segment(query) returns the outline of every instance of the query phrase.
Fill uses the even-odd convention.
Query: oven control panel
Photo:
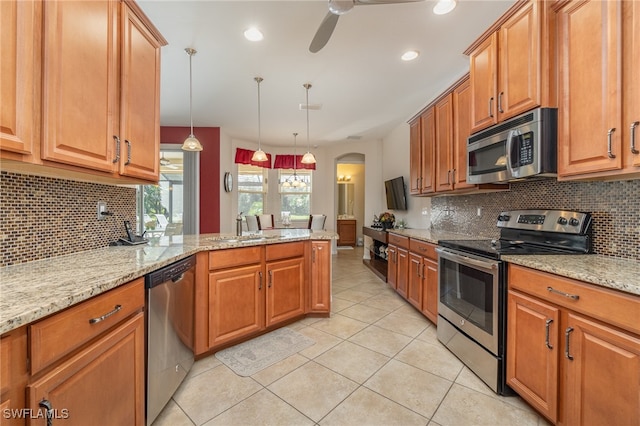
[[[577,234],[585,233],[591,221],[591,216],[589,213],[561,210],[519,210],[501,212],[496,223],[499,228],[507,228],[566,233]]]

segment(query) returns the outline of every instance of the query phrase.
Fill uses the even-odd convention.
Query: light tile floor
[[[293,323],[291,327],[315,340],[315,344],[284,360],[249,377],[238,376],[212,356],[196,362],[188,376],[155,422],[154,426],[199,425],[443,425],[547,425],[546,421],[518,397],[501,397],[495,394],[437,340],[435,326],[365,267],[362,263],[363,248],[340,250],[332,258],[333,287],[332,313],[330,318],[309,318]]]

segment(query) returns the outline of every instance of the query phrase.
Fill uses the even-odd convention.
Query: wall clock
[[[229,172],[225,172],[224,179],[224,190],[227,192],[231,192],[233,189],[233,175]]]

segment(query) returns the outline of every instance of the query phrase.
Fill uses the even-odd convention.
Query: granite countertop
[[[147,245],[127,246],[111,246],[17,265],[0,268],[0,334],[32,322],[135,279],[176,261],[202,251],[271,244],[292,241],[337,239],[338,235],[330,231],[311,231],[307,229],[284,229],[278,230],[262,231],[237,237],[233,234],[210,234],[164,237],[151,240]]]
[[[509,255],[503,256],[504,260],[511,263],[550,273],[625,292],[640,296],[640,262],[632,260],[607,257],[600,255],[587,254],[583,255]]]
[[[508,262],[520,265],[570,278],[640,296],[640,262],[632,260],[615,258],[591,254],[589,255],[506,255],[501,258]],[[436,244],[440,241],[447,240],[486,239],[481,237],[462,234],[423,229],[393,229],[388,232]]]

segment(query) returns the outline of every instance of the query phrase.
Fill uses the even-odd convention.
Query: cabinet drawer
[[[30,332],[31,374],[35,374],[66,355],[125,319],[135,312],[144,309],[144,278],[139,278],[132,282],[95,297],[31,325]],[[90,324],[91,319],[97,319],[111,312],[115,313],[99,321]],[[117,306],[121,306],[118,311],[114,312]]]
[[[401,236],[396,234],[390,233],[388,235],[388,244],[391,244],[408,249],[409,247],[409,238],[405,236]]]
[[[568,278],[515,265],[509,265],[509,274],[508,285],[510,289],[517,289],[563,307],[588,315],[640,335],[640,297],[626,294]]]
[[[266,246],[266,261],[303,256],[304,254],[304,242],[293,242],[289,243],[285,243],[269,245]]]
[[[257,263],[260,263],[262,258],[262,246],[253,246],[244,248],[217,250],[211,251],[209,254],[209,269],[212,270],[220,269]]]
[[[409,248],[411,252],[417,253],[425,257],[435,260],[437,259],[436,245],[413,239],[409,239]]]

